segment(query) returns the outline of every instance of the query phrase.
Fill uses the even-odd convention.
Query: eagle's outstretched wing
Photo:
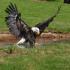
[[[24,33],[27,32],[28,28],[28,26],[25,22],[21,20],[21,13],[19,13],[15,4],[10,3],[10,5],[5,9],[7,10],[5,10],[7,14],[8,14],[6,18],[5,18],[10,31],[13,35],[17,36],[17,37],[22,35],[24,35],[20,33]]]
[[[44,31],[47,26],[48,28],[48,26],[53,20],[59,12],[61,7],[62,6],[59,6],[57,12],[51,17],[47,20],[41,23],[39,23],[36,25],[34,26],[38,28],[39,28],[40,32],[40,34]]]

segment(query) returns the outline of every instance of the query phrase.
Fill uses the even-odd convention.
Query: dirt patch
[[[0,36],[0,42],[16,42],[17,41],[16,37],[9,33],[1,33]]]
[[[41,36],[40,36],[36,38],[36,43],[45,43],[49,41],[53,41],[66,40],[70,40],[70,33],[54,33],[48,32],[50,33],[42,33]],[[16,43],[18,40],[16,37],[8,32],[3,32],[5,33],[1,32],[0,35],[0,43],[7,43],[5,42],[10,43]]]
[[[46,43],[50,41],[57,41],[66,40],[70,40],[70,33],[54,33],[48,32],[50,33],[43,33],[40,37],[36,39],[37,42],[42,43]]]
[[[45,43],[46,44],[47,42],[53,42],[53,41],[69,40],[70,41],[70,33],[51,33],[51,32],[48,32],[48,33],[43,33],[41,34],[42,35],[36,38],[36,44],[35,44],[38,47],[40,45],[44,44]],[[2,47],[5,46],[6,47],[6,44],[9,44],[9,43],[16,43],[18,40],[16,37],[8,32],[4,32],[4,33],[2,32],[0,33],[0,47]],[[7,54],[9,50],[7,50],[5,51],[5,50],[0,50],[0,58],[2,56],[2,57],[8,56],[9,54]],[[18,52],[20,52],[20,51],[17,52],[17,51],[15,51],[13,52],[12,56],[16,56],[16,53],[20,54]],[[3,62],[3,60],[0,61],[1,64]],[[22,52],[21,53],[22,53]]]

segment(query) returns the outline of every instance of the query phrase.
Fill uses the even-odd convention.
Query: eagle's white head
[[[38,36],[40,33],[40,32],[39,28],[35,27],[33,27],[31,28],[33,32],[35,32]]]

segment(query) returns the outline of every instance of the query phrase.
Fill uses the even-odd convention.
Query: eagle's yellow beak
[[[41,32],[36,32],[37,35],[41,34],[39,33]]]

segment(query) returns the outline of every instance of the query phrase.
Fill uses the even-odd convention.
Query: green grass
[[[15,46],[10,46],[10,48],[6,48],[0,47],[0,70],[70,70],[70,41],[61,41],[59,42],[52,42],[45,44],[47,45],[42,45],[41,47],[33,48],[26,48],[22,49],[18,48],[15,48]],[[49,24],[48,30],[52,31],[63,32],[70,32],[70,6],[69,4],[65,4],[64,5],[61,0],[56,2],[57,1],[48,2],[44,2],[46,1],[42,2],[38,1],[26,0],[1,0],[0,3],[0,31],[7,31],[8,29],[6,25],[5,18],[6,14],[5,11],[4,11],[9,4],[9,2],[12,2],[17,4],[19,10],[22,14],[22,19],[25,20],[26,23],[28,23],[28,25],[32,26],[40,22],[44,21],[50,17],[57,11],[57,7],[61,4],[63,4],[62,6],[62,7],[59,14],[58,15],[50,25]],[[14,50],[12,54],[9,54],[10,49]]]
[[[12,54],[6,54],[5,49],[6,51],[6,48],[0,49],[0,70],[60,70],[58,69],[63,70],[69,70],[70,68],[70,41],[63,41],[59,42],[55,42],[46,44],[48,45],[43,45],[43,47],[31,48],[33,49],[29,48],[31,49],[27,48],[21,49],[20,48],[16,48],[14,49]]]
[[[49,18],[47,17],[50,17],[56,12],[59,5],[62,4],[62,7],[59,14],[58,15],[50,25],[49,24],[48,30],[52,31],[63,32],[70,32],[70,18],[69,20],[70,16],[69,17],[70,13],[70,5],[68,4],[64,4],[63,5],[62,0],[58,1],[44,2],[46,1],[42,2],[44,1],[40,2],[40,1],[26,0],[19,0],[21,1],[17,0],[11,0],[13,1],[9,0],[3,0],[1,1],[0,2],[0,31],[4,31],[8,30],[7,25],[6,27],[5,16],[7,15],[4,10],[5,10],[7,6],[8,6],[10,2],[16,3],[19,11],[22,13],[22,19],[27,23],[29,24],[27,25],[33,26],[38,23],[41,22],[45,21],[45,20]]]

